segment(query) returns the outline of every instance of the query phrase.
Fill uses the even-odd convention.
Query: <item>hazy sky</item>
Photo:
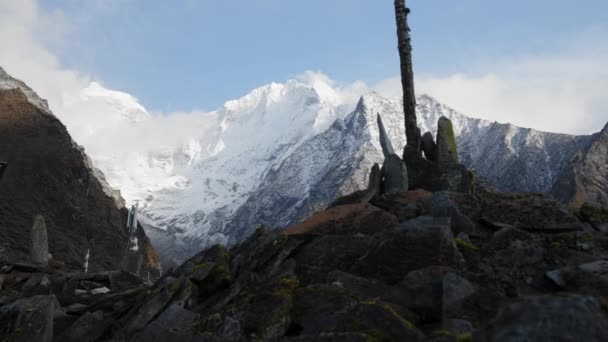
[[[165,112],[215,109],[227,100],[239,97],[255,87],[274,81],[280,82],[309,70],[320,71],[343,84],[360,80],[388,94],[398,94],[398,60],[392,0],[173,0],[0,0],[0,32],[4,49],[18,49],[6,41],[16,27],[26,31],[31,44],[49,54],[55,69],[74,71],[79,76],[101,81],[106,87],[127,92],[137,97],[149,110]],[[608,119],[608,0],[565,1],[561,0],[409,0],[414,50],[414,63],[418,91],[428,93],[465,114],[547,130],[575,133],[587,133],[601,129]],[[7,50],[0,53],[0,65],[12,63],[20,55]]]

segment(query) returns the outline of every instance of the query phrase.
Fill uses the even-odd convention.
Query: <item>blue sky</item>
[[[398,58],[392,0],[111,0],[0,0],[0,41],[9,42],[0,49],[0,66],[30,85],[59,110],[94,79],[105,87],[134,95],[150,111],[168,116],[177,112],[213,111],[226,101],[240,97],[256,87],[272,82],[282,82],[311,71],[324,73],[334,82],[330,85],[348,89],[356,81],[364,81],[367,87],[384,95],[400,96]],[[409,0],[414,50],[414,64],[417,93],[426,93],[466,115],[548,131],[579,134],[596,132],[606,125],[608,115],[608,0],[580,0],[576,2],[541,0]],[[351,99],[361,95],[353,92]]]
[[[393,4],[392,0],[262,0],[254,1],[186,0],[168,1],[134,0],[93,1],[83,9],[81,0],[51,0],[40,3],[47,9],[60,9],[74,21],[60,54],[64,66],[93,74],[107,85],[133,94],[150,108],[163,111],[188,110],[194,108],[214,109],[227,100],[240,96],[255,87],[273,81],[281,81],[307,70],[320,70],[343,82],[359,80],[373,83],[398,74]],[[576,35],[578,31],[607,24],[608,2],[604,0],[582,0],[575,2],[540,0],[489,1],[485,0],[410,0],[408,4],[412,9],[411,24],[413,32],[416,73],[440,76],[463,71],[473,72],[473,66],[488,59],[544,53],[557,48],[565,35]]]

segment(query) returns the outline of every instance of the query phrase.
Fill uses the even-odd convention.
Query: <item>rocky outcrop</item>
[[[17,85],[15,89],[0,89],[0,158],[9,165],[0,184],[0,239],[4,244],[0,259],[11,260],[30,260],[30,254],[32,221],[40,214],[46,222],[48,237],[48,251],[53,259],[65,263],[68,268],[82,269],[85,254],[90,250],[90,271],[117,268],[121,263],[128,239],[126,228],[126,211],[118,208],[114,200],[104,192],[104,186],[95,176],[82,149],[73,142],[65,127],[48,110],[43,101],[38,101],[30,89],[28,97],[23,91],[24,85],[15,80],[12,84]],[[159,273],[158,258],[140,226],[137,233],[139,249],[146,263],[146,269],[153,275]],[[5,75],[3,85],[7,84]]]
[[[320,212],[301,224],[282,230],[257,229],[247,240],[231,248],[216,245],[197,254],[153,284],[147,285],[139,278],[123,271],[87,273],[57,271],[26,264],[0,264],[0,319],[7,324],[0,331],[0,337],[18,339],[22,326],[30,324],[34,327],[25,337],[61,341],[153,340],[206,341],[248,341],[265,340],[294,341],[469,341],[521,340],[564,341],[580,338],[591,341],[606,340],[605,296],[608,285],[605,260],[608,256],[608,237],[596,229],[578,230],[545,229],[549,226],[569,226],[582,223],[558,203],[539,195],[521,194],[428,192],[419,190],[382,196],[371,203],[342,205]],[[458,216],[467,219],[472,226],[469,232],[459,232]]]
[[[557,181],[553,186],[550,193],[557,198],[574,206],[579,207],[586,202],[608,208],[608,124],[600,133],[594,136],[590,145],[574,155],[570,162],[570,166],[561,173]]]

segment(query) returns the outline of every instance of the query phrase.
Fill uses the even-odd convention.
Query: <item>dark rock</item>
[[[327,279],[327,283],[339,288],[345,289],[357,295],[362,298],[367,298],[371,299],[376,298],[386,298],[386,296],[390,294],[393,288],[378,280],[360,277],[355,275],[340,271],[334,271],[329,273]]]
[[[40,262],[47,264],[49,249],[56,260],[60,260],[68,265],[81,265],[87,249],[91,250],[90,271],[118,268],[129,236],[125,230],[126,216],[119,208],[116,201],[110,195],[111,189],[96,177],[95,171],[83,150],[71,138],[65,126],[50,112],[30,102],[24,92],[36,97],[33,91],[24,85],[18,89],[0,90],[0,154],[11,166],[3,177],[0,195],[0,241],[9,242],[9,247],[15,259],[29,260],[30,256],[32,218],[44,212],[48,236],[48,250],[38,249]],[[156,261],[147,257],[156,254],[144,236],[138,236],[140,250],[146,251],[146,263],[152,265]],[[2,78],[18,83],[2,70]]]
[[[54,332],[54,318],[56,311],[61,307],[53,295],[47,296],[41,295],[28,298],[20,299],[11,304],[0,307],[0,321],[2,324],[0,327],[0,340],[5,341],[21,341],[25,342],[34,341],[49,342],[53,340]]]
[[[83,315],[58,337],[59,341],[71,342],[92,341],[96,341],[109,329],[113,322],[113,319],[105,318],[103,311],[96,311],[94,312],[88,312]]]
[[[361,333],[336,333],[328,332],[314,335],[308,335],[289,337],[285,337],[280,341],[308,341],[331,342],[365,342],[370,341],[371,337],[369,335]]]
[[[94,289],[103,287],[103,285],[98,283],[86,280],[84,280],[80,282],[80,287],[83,289],[88,290],[92,290]]]
[[[512,243],[518,241],[525,242],[533,239],[533,235],[528,232],[511,227],[501,229],[493,234],[492,238],[489,243],[489,248],[494,251],[497,251],[508,247]]]
[[[457,206],[452,200],[449,193],[443,191],[434,193],[432,197],[425,202],[426,211],[432,216],[437,217],[450,217],[451,221],[451,227],[454,234],[463,233],[469,234],[473,233],[475,229],[475,225],[468,217],[461,213]]]
[[[179,305],[171,304],[162,313],[158,318],[146,326],[144,330],[132,337],[132,341],[178,341],[191,342],[204,340],[202,335],[195,330],[200,319],[200,315],[185,309]]]
[[[401,222],[417,217],[422,213],[423,206],[422,202],[431,197],[433,194],[424,190],[415,190],[406,192],[390,194],[386,194],[373,200],[372,204],[389,212],[396,216],[399,220]]]
[[[417,341],[422,339],[423,335],[412,323],[401,315],[397,309],[388,304],[381,301],[363,301],[350,292],[340,287],[324,285],[316,285],[296,290],[294,306],[294,324],[300,327],[301,334],[313,336],[329,332],[350,333],[354,332],[362,333],[380,340]]]
[[[571,158],[568,158],[567,166],[560,172],[559,176],[550,189],[550,194],[573,207],[578,207],[586,203],[603,207],[608,207],[608,177],[605,176],[608,174],[608,123],[600,132],[589,137],[589,141],[586,146],[575,151]],[[560,145],[559,153],[563,153],[563,149]]]
[[[426,132],[422,137],[421,144],[422,142],[422,150],[426,159],[432,161],[436,161],[437,157],[437,146],[434,140],[433,136],[431,132]]]
[[[32,263],[47,266],[49,258],[48,239],[47,230],[44,218],[40,215],[36,215],[34,222],[31,232],[31,259]]]
[[[386,157],[381,170],[383,178],[382,191],[383,194],[387,194],[404,192],[409,189],[407,168],[405,163],[395,153]]]
[[[547,272],[546,276],[550,279],[557,285],[563,289],[580,293],[604,296],[608,296],[608,261],[604,260],[600,260],[594,262],[582,264],[577,266],[571,266]]]
[[[449,267],[435,266],[431,266],[426,268],[410,272],[399,285],[400,291],[394,294],[402,304],[420,314],[424,321],[431,322],[439,322],[446,318],[452,317],[460,312],[462,302],[476,292],[476,287],[468,281],[454,273]]]
[[[455,244],[453,235],[448,225],[432,225],[421,227],[417,224],[411,225],[409,221],[401,225],[402,229],[394,233],[381,237],[377,244],[355,262],[352,268],[352,273],[382,280],[390,284],[398,282],[409,272],[429,266],[436,265],[453,266],[457,267],[463,264],[464,260]]]
[[[474,336],[474,340],[501,341],[537,341],[541,342],[580,341],[598,342],[608,340],[608,313],[597,298],[578,295],[569,296],[543,296],[527,298],[503,308],[494,319]]]
[[[443,116],[438,120],[437,139],[437,161],[440,168],[445,170],[459,164],[458,158],[457,147],[451,120]]]
[[[143,305],[137,309],[129,319],[124,329],[125,336],[130,336],[139,331],[140,331],[160,313],[164,310],[174,296],[181,288],[184,283],[184,278],[174,280],[164,287],[155,291],[148,297]]]
[[[392,144],[384,126],[381,118],[380,114],[377,114],[377,121],[379,133],[380,142],[383,153],[385,158],[389,158],[387,157],[395,154]]]
[[[179,267],[174,273],[179,276],[185,276],[193,282],[198,285],[201,297],[220,288],[226,287],[232,281],[232,276],[230,270],[230,258],[229,253],[226,248],[220,245],[216,245],[191,258]]]
[[[325,235],[315,239],[303,246],[294,257],[297,263],[296,270],[299,279],[302,284],[310,284],[311,282],[322,283],[326,281],[328,273],[337,270],[349,273],[354,261],[365,255],[375,245],[375,241],[366,236],[349,236]]]
[[[298,285],[298,279],[294,276],[286,276],[277,278],[265,286],[256,293],[252,294],[245,301],[237,301],[235,304],[234,315],[239,318],[241,328],[245,336],[249,337],[253,340],[275,340],[285,335],[291,323],[291,312],[293,305],[293,294]]]
[[[368,183],[368,187],[366,189],[354,192],[352,194],[346,195],[337,199],[328,206],[328,208],[331,208],[342,205],[353,204],[366,203],[380,196],[382,188],[382,175],[379,164],[375,163],[371,169]]]
[[[398,224],[397,218],[390,213],[369,204],[354,204],[352,205],[345,205],[329,209],[316,214],[307,220],[294,226],[289,227],[284,230],[285,234],[290,235],[307,233],[328,234],[355,234],[359,233],[369,235],[382,231],[389,230]]]
[[[592,224],[594,228],[602,232],[608,232],[608,208],[600,208],[595,206],[588,203],[584,203],[581,207],[579,211],[579,215],[583,221]]]
[[[386,194],[403,192],[409,190],[407,168],[405,164],[399,156],[395,154],[394,150],[385,129],[379,114],[378,114],[377,119],[380,138],[380,142],[385,159],[381,171],[383,180],[381,193]]]

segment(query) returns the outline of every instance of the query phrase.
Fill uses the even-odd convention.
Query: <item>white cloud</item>
[[[428,93],[465,114],[544,130],[579,134],[599,131],[608,120],[608,38],[607,29],[599,28],[581,33],[564,41],[556,51],[514,58],[487,58],[485,63],[472,62],[468,71],[446,75],[417,74],[417,93]],[[92,148],[107,141],[123,141],[130,146],[141,145],[141,141],[155,144],[168,139],[165,128],[175,123],[172,132],[195,131],[203,124],[196,120],[200,113],[182,114],[172,119],[157,114],[148,126],[158,123],[158,129],[149,127],[145,140],[127,139],[134,134],[114,129],[108,117],[107,108],[102,106],[83,106],[78,103],[82,90],[90,84],[94,77],[81,72],[63,68],[52,47],[59,47],[73,29],[73,22],[60,11],[41,10],[36,0],[0,0],[0,40],[4,45],[0,49],[0,64],[7,72],[24,81],[49,102],[51,108],[65,124],[78,142]],[[316,87],[323,98],[331,98],[338,104],[351,105],[370,88],[363,82],[339,84],[320,72],[307,72],[297,78]],[[391,78],[371,87],[384,95],[398,96],[401,88],[399,78]],[[128,0],[95,0],[87,6],[109,11]],[[91,127],[95,127],[97,141],[90,135]],[[178,140],[186,134],[171,134]],[[124,140],[119,140],[117,135],[123,136]]]
[[[137,99],[127,94],[115,92],[105,98],[103,92],[97,96],[90,96],[86,89],[92,84],[93,77],[74,70],[70,70],[62,67],[59,59],[50,47],[59,47],[69,34],[72,23],[61,11],[48,11],[41,9],[36,0],[0,0],[0,41],[4,43],[0,51],[0,65],[12,76],[22,80],[43,98],[48,100],[50,108],[65,125],[76,142],[86,147],[91,156],[104,155],[125,156],[132,152],[141,151],[187,143],[186,139],[201,133],[206,117],[204,113],[197,112],[187,113],[174,113],[170,116],[151,114],[146,122],[138,124],[136,129],[124,122],[123,116],[133,115],[120,112],[126,107],[145,113],[145,109],[137,104]],[[97,0],[87,4],[88,7],[111,11],[115,2],[128,0]],[[122,99],[120,104],[112,103],[116,99]],[[106,96],[111,91],[105,90]]]
[[[548,131],[576,134],[586,134],[599,131],[608,120],[608,30],[595,29],[582,32],[573,39],[566,39],[556,51],[533,55],[505,58],[494,58],[493,62],[474,65],[469,72],[461,72],[445,76],[419,74],[416,78],[416,89],[418,93],[426,93],[446,104],[468,115]],[[382,82],[375,87],[381,93],[394,96],[402,94],[399,78],[391,78]]]

